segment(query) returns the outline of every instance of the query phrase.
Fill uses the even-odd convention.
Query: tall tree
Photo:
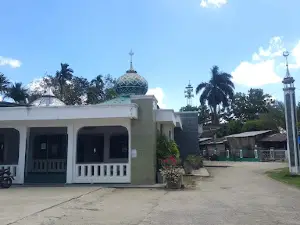
[[[4,74],[0,72],[0,94],[4,94],[7,90],[10,84],[9,80],[6,78]]]
[[[55,79],[57,80],[59,87],[60,98],[64,101],[64,89],[65,89],[68,82],[68,81],[70,82],[72,80],[74,71],[69,66],[69,64],[65,63],[61,63],[61,67],[60,71],[57,71],[55,75]]]
[[[100,103],[105,100],[104,85],[103,77],[102,75],[98,75],[92,80],[91,81],[88,88],[87,93],[87,104],[96,104]]]
[[[104,77],[104,89],[105,99],[106,101],[117,97],[117,94],[115,90],[116,79],[115,79],[110,75],[109,74]]]
[[[244,122],[248,120],[254,120],[259,119],[260,115],[268,113],[268,112],[270,108],[273,104],[273,102],[270,95],[265,93],[264,93],[263,89],[255,89],[251,88],[248,92],[247,94],[239,92],[235,94],[232,103],[230,107],[234,116],[234,118],[240,120]]]
[[[267,121],[273,122],[278,127],[285,129],[286,125],[285,118],[285,107],[283,102],[277,101],[276,102],[272,104],[268,104],[267,109],[267,113],[265,113],[261,114],[259,118],[262,120]]]
[[[235,89],[233,82],[231,81],[232,77],[230,74],[220,71],[218,66],[213,66],[211,70],[211,79],[207,82],[203,82],[198,85],[196,89],[196,94],[199,94],[201,91],[200,100],[201,105],[203,105],[207,103],[211,110],[213,116],[212,120],[214,124],[219,124],[218,111],[218,106],[222,105],[222,107],[226,107],[225,108],[229,106],[229,99],[232,99],[234,94],[234,87]]]
[[[64,85],[64,103],[68,105],[78,105],[85,104],[86,102],[87,96],[87,92],[89,85],[89,81],[85,78],[81,77],[73,76],[69,83]]]
[[[28,98],[28,89],[24,87],[22,83],[21,82],[17,82],[13,84],[12,84],[7,88],[7,92],[6,92],[5,96],[10,98],[14,100],[17,103],[26,103],[26,98]]]

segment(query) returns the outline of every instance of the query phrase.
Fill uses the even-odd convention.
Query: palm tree
[[[73,76],[73,69],[69,68],[69,64],[65,63],[61,63],[61,67],[60,71],[57,71],[55,77],[56,81],[57,80],[59,87],[59,91],[61,99],[63,100],[63,95],[65,86],[67,83],[67,81],[71,81]]]
[[[6,78],[4,74],[0,72],[0,94],[2,94],[6,92],[8,87],[9,87],[10,83],[8,79]]]
[[[97,104],[103,101],[105,97],[104,88],[105,84],[103,80],[103,76],[102,75],[98,75],[92,80],[91,81],[88,88],[87,95],[87,103],[90,104]]]
[[[200,102],[202,106],[206,103],[207,103],[211,110],[212,114],[212,122],[215,124],[219,124],[218,111],[218,106],[222,104],[223,107],[228,107],[229,105],[229,100],[233,98],[234,92],[234,88],[235,88],[233,83],[231,80],[232,76],[230,74],[223,72],[220,71],[218,66],[213,66],[211,70],[211,79],[207,82],[203,82],[198,85],[196,89],[196,94],[198,94],[202,91],[201,95],[200,96]]]
[[[17,82],[11,85],[11,86],[7,88],[7,94],[6,92],[5,96],[11,98],[17,103],[21,103],[21,102],[25,103],[26,102],[26,98],[28,98],[28,89],[25,88],[21,82]]]

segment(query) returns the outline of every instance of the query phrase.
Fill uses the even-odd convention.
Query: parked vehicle
[[[3,188],[9,188],[12,184],[12,180],[13,182],[14,178],[11,174],[10,170],[8,169],[4,169],[0,170],[0,187]]]

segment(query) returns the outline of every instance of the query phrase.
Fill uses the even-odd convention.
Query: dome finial
[[[129,53],[130,57],[130,70],[134,70],[133,67],[132,60],[134,53],[132,50],[132,48]]]

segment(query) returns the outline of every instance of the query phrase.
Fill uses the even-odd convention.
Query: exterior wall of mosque
[[[156,127],[155,116],[153,108],[153,98],[143,98],[141,99],[132,99],[132,103],[136,103],[138,106],[138,119],[135,120],[131,120],[131,149],[137,152],[136,158],[132,158],[131,165],[131,184],[154,184],[156,181],[156,135],[157,129]]]

